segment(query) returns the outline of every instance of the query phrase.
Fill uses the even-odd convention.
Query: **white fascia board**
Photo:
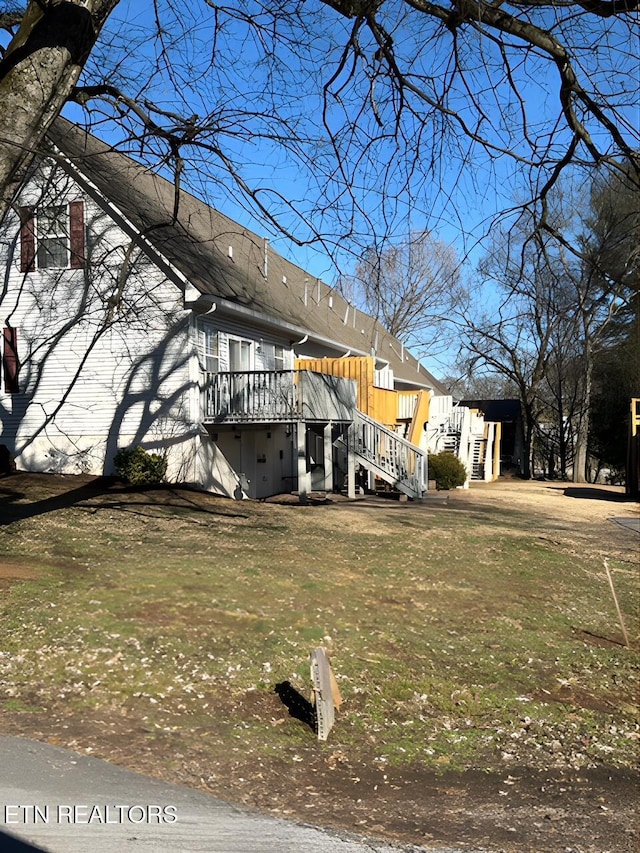
[[[306,338],[311,341],[328,346],[335,350],[344,352],[349,347],[343,342],[333,340],[317,334],[305,328],[267,314],[213,295],[203,294],[197,301],[206,310],[206,306],[216,306],[216,310],[221,314],[237,317],[249,322],[253,325],[267,329],[284,331],[293,336],[296,342]],[[366,350],[357,350],[351,347],[351,352],[361,356],[367,356]]]
[[[403,378],[399,378],[394,372],[394,382],[395,390],[404,390],[411,391],[417,388],[428,391],[435,392],[432,384],[426,384],[418,380],[408,380]]]

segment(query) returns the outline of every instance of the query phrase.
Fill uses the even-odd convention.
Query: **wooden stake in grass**
[[[607,559],[605,557],[604,561],[604,565],[618,616],[624,639],[625,647],[629,647],[628,637],[621,610],[619,605]]]

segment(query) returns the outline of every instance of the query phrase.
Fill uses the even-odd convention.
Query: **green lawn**
[[[580,527],[580,538],[544,505],[522,507],[491,486],[420,505],[341,503],[305,507],[230,501],[177,490],[129,491],[114,486],[47,511],[54,495],[74,488],[73,478],[19,477],[0,479],[0,564],[5,564],[0,613],[0,716],[10,728],[100,751],[100,736],[126,732],[133,752],[152,742],[167,746],[154,756],[164,773],[191,759],[221,766],[232,751],[252,756],[256,767],[273,756],[296,759],[311,750],[338,750],[354,759],[431,767],[499,769],[509,764],[631,767],[638,756],[638,652],[624,647],[601,560],[607,552],[633,648],[638,649],[638,581],[633,534],[606,521],[606,515],[629,510],[626,505],[603,507],[603,521]],[[328,744],[318,745],[308,727],[288,717],[273,688],[285,680],[309,695],[309,651],[319,643],[328,647],[344,701]]]

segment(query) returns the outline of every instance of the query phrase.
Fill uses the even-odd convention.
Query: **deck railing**
[[[204,375],[204,411],[205,419],[215,421],[281,421],[296,420],[299,415],[298,397],[293,371],[254,371],[250,372],[229,372]]]
[[[325,423],[331,421],[349,424],[349,448],[364,466],[408,495],[419,498],[427,488],[427,454],[378,422],[356,409],[356,383],[352,380],[311,371],[297,370],[292,371],[265,371],[229,372],[203,375],[202,386],[204,419],[210,423],[284,423],[298,421]]]
[[[204,374],[202,384],[204,417],[206,421],[219,423],[288,422],[300,420],[351,422],[356,401],[355,383],[351,380],[303,370],[280,371],[253,371]]]

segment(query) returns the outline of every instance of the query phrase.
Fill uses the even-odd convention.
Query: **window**
[[[17,349],[17,329],[13,327],[4,327],[3,334],[2,369],[5,393],[14,394],[19,392],[18,377],[19,365]]]
[[[274,349],[274,370],[279,371],[285,370],[285,357],[284,346],[276,345]]]
[[[66,207],[57,205],[46,208],[37,214],[36,220],[37,224],[37,265],[39,269],[66,268],[68,264],[67,217]]]
[[[284,371],[287,366],[287,353],[282,345],[261,342],[258,351],[261,355],[261,369],[272,371]]]
[[[204,369],[206,373],[219,373],[219,337],[217,331],[209,327],[202,328],[202,340],[204,363]]]
[[[229,368],[231,372],[241,372],[253,370],[253,342],[246,340],[234,338],[229,338]]]
[[[67,204],[51,205],[41,208],[23,207],[19,210],[21,225],[20,239],[21,245],[21,271],[30,272],[36,269],[78,269],[84,267],[85,243],[84,204],[81,200]]]

